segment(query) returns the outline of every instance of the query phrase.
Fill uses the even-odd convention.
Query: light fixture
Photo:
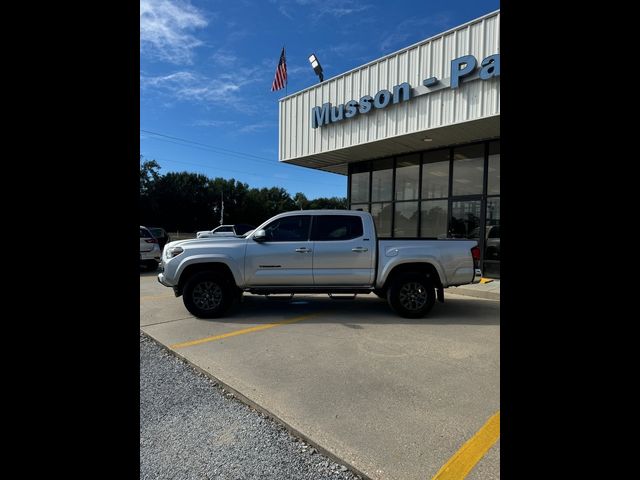
[[[427,137],[426,137],[422,139],[424,140],[422,141],[426,142],[430,142],[434,139]]]
[[[309,57],[309,61],[314,71],[318,76],[321,83],[323,80],[323,71],[321,66],[315,54],[311,54]]]

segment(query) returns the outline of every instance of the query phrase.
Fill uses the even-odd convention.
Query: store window
[[[492,142],[489,147],[488,166],[488,178],[487,195],[500,195],[500,142]]]
[[[453,201],[451,214],[450,229],[449,233],[452,238],[460,238],[480,240],[481,200],[471,200],[469,201]]]
[[[408,155],[410,156],[398,157],[396,165],[396,185],[395,189],[396,193],[396,200],[417,200],[419,196],[419,184],[420,154]]]
[[[453,171],[452,196],[477,195],[483,194],[484,160],[484,144],[463,147],[454,149],[453,162]]]
[[[350,208],[352,210],[358,210],[366,212],[369,212],[369,204],[352,204]]]
[[[381,201],[392,201],[393,177],[393,159],[385,159],[381,160],[373,161],[372,186],[372,202]]]
[[[449,192],[449,149],[430,152],[425,152],[423,156],[422,193],[422,199],[448,198]]]
[[[350,177],[350,199],[352,203],[365,202],[369,202],[369,162],[364,162],[353,165]]]
[[[376,229],[377,237],[391,237],[391,226],[393,210],[393,203],[377,203],[375,204],[371,204],[371,210],[370,212],[373,218]]]
[[[430,200],[421,202],[421,226],[420,237],[427,238],[433,238],[442,239],[447,237],[448,209],[448,200]]]
[[[487,203],[486,214],[485,237],[483,275],[495,278],[500,278],[500,262],[501,258],[500,239],[500,197],[487,197]]]
[[[419,214],[417,201],[412,201],[410,202],[396,202],[395,209],[394,237],[416,237],[418,233],[418,216]]]

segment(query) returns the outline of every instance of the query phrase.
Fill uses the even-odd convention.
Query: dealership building
[[[279,101],[279,161],[348,176],[348,202],[351,209],[371,212],[380,238],[477,238],[482,250],[484,276],[499,278],[500,270],[500,59],[499,48],[500,12],[496,11],[486,15],[285,97]]]

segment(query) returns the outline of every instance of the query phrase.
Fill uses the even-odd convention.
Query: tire
[[[217,318],[223,316],[233,303],[234,297],[234,292],[233,288],[229,283],[220,273],[214,272],[200,272],[193,275],[186,283],[183,292],[183,302],[188,311],[197,318]]]
[[[419,318],[423,317],[430,311],[434,304],[436,299],[435,289],[433,284],[424,274],[410,273],[401,275],[392,281],[391,285],[387,292],[387,300],[392,309],[400,316],[406,318]]]
[[[147,261],[146,264],[147,268],[151,271],[156,271],[158,267],[159,264],[160,263],[154,260],[149,260],[151,261]]]

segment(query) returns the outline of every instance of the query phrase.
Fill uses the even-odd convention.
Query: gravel
[[[237,400],[231,394],[184,362],[173,356],[141,333],[140,338],[140,479],[147,479],[311,479],[352,480],[360,477],[316,451],[313,447],[294,437],[274,421]]]

